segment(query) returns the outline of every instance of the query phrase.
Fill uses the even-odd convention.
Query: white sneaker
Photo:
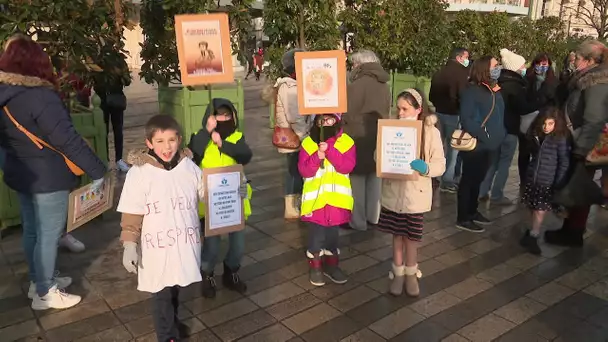
[[[77,295],[72,295],[64,292],[58,289],[56,285],[54,285],[45,296],[41,297],[36,294],[33,299],[31,307],[34,310],[60,309],[64,309],[72,307],[76,305],[81,301],[81,297]]]
[[[63,290],[67,288],[72,282],[72,278],[70,277],[62,277],[56,276],[54,279],[59,290]],[[34,282],[30,282],[30,285],[28,291],[28,297],[29,299],[33,299],[36,294],[36,287]],[[58,274],[58,272],[55,273]]]
[[[59,246],[65,248],[74,253],[80,253],[84,251],[85,249],[85,245],[80,241],[75,238],[70,234],[65,234],[60,238],[59,242]]]
[[[122,159],[120,159],[120,160],[116,162],[116,164],[119,170],[123,172],[128,172],[130,168],[130,166]]]

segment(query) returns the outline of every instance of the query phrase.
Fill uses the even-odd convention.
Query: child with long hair
[[[428,115],[428,107],[421,92],[415,89],[406,89],[397,96],[397,107],[400,120],[423,120],[421,151],[421,157],[411,162],[410,167],[420,176],[415,180],[383,179],[382,186],[381,212],[377,230],[393,235],[393,266],[390,275],[393,279],[390,288],[390,293],[397,296],[402,294],[405,283],[406,293],[411,296],[419,296],[417,253],[419,243],[422,237],[424,213],[431,210],[433,193],[432,178],[441,176],[445,171],[446,163],[440,131],[435,126],[438,120],[436,115]]]
[[[531,212],[532,222],[531,230],[527,230],[519,243],[529,252],[536,255],[541,255],[541,250],[538,244],[538,238],[541,226],[547,212],[557,209],[553,203],[553,193],[562,186],[565,180],[570,163],[570,133],[563,113],[556,107],[550,107],[538,115],[527,134],[529,140],[532,147],[532,159],[526,173],[526,182],[522,201]]]

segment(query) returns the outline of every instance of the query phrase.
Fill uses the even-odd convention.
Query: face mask
[[[522,69],[520,72],[522,77],[525,77],[527,72],[527,69]]]
[[[323,129],[323,138],[321,141],[320,137],[320,133],[321,129],[319,126],[315,125],[311,128],[310,134],[310,138],[316,143],[323,142],[334,136],[339,132],[340,128],[339,123],[338,125],[330,126],[324,126]]]
[[[470,63],[470,60],[468,59],[464,59],[461,63],[464,67],[468,67]]]
[[[500,75],[502,68],[497,66],[497,67],[494,68],[490,70],[490,78],[493,80],[499,80],[497,79],[501,76]]]
[[[234,118],[230,120],[226,121],[217,121],[217,125],[216,126],[215,131],[220,134],[220,136],[223,140],[229,137],[236,129]]]
[[[535,70],[536,74],[540,74],[538,75],[545,74],[548,70],[548,66],[544,66],[539,65],[535,66]]]

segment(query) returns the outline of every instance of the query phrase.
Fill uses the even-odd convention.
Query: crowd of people
[[[285,219],[306,221],[309,230],[306,251],[311,285],[323,286],[327,279],[339,285],[349,280],[340,267],[339,229],[377,230],[391,235],[393,241],[390,294],[419,296],[418,246],[424,234],[424,215],[432,209],[435,179],[440,179],[439,191],[457,195],[456,228],[479,234],[492,221],[480,214],[479,205],[486,200],[492,205],[515,204],[504,192],[514,154],[519,150],[518,163],[521,202],[530,210],[531,223],[519,243],[532,254],[540,254],[539,239],[542,221],[550,211],[564,216],[562,228],[545,232],[546,243],[581,247],[591,205],[601,203],[601,197],[593,196],[593,174],[599,166],[591,164],[588,156],[603,133],[608,119],[608,48],[598,41],[592,40],[582,43],[567,59],[559,78],[549,54],[541,53],[528,65],[524,57],[503,48],[498,56],[481,56],[473,62],[466,48],[454,49],[444,67],[433,76],[429,97],[436,110],[433,114],[422,90],[411,88],[400,91],[394,100],[398,120],[422,121],[420,156],[409,164],[416,176],[412,179],[379,179],[376,174],[377,120],[389,118],[392,100],[388,74],[373,51],[361,50],[352,54],[348,86],[348,113],[299,114],[295,49],[286,52],[282,59],[283,74],[272,87],[276,121],[272,142],[285,157]],[[137,273],[139,290],[151,293],[156,334],[159,341],[175,341],[188,333],[177,317],[180,288],[202,281],[203,297],[216,297],[215,266],[219,257],[220,236],[204,236],[206,196],[202,178],[203,169],[250,163],[253,154],[240,129],[236,109],[228,99],[214,98],[207,108],[198,131],[182,149],[182,127],[169,115],[154,116],[145,124],[145,149],[128,153],[128,171],[117,209],[121,214],[123,265],[128,272]],[[55,265],[58,242],[66,227],[68,195],[78,184],[78,176],[69,163],[77,164],[93,181],[93,188],[102,188],[107,168],[74,128],[58,88],[57,75],[41,45],[24,36],[17,36],[7,43],[0,58],[0,105],[6,114],[0,115],[0,145],[6,154],[3,169],[5,183],[19,194],[23,231],[23,246],[29,270],[31,306],[36,310],[69,308],[79,303],[82,298],[62,291],[71,284],[71,278],[58,276]],[[224,288],[244,294],[248,288],[238,275],[246,241],[243,231],[230,233],[222,280]],[[106,108],[125,103],[120,95],[128,80],[119,79],[112,89],[100,90],[105,96]],[[252,188],[244,178],[237,191],[243,202],[245,220],[251,215]],[[40,137],[56,149],[40,148],[29,137]]]

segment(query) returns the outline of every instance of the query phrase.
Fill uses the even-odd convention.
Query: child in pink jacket
[[[339,226],[349,222],[354,202],[349,178],[349,174],[354,169],[356,161],[356,152],[353,139],[341,131],[341,114],[324,114],[315,116],[314,123],[309,136],[303,140],[299,156],[298,169],[304,180],[301,208],[301,220],[310,223],[309,236],[307,255],[310,267],[309,278],[312,285],[321,286],[325,284],[324,275],[336,284],[344,284],[347,280],[346,276],[339,266],[339,253],[338,246]]]

